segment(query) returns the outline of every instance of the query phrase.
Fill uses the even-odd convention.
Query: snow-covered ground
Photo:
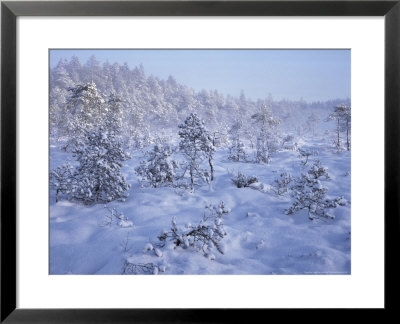
[[[310,221],[305,210],[292,215],[285,215],[285,209],[289,208],[293,199],[289,195],[279,196],[272,191],[270,186],[283,170],[297,177],[318,158],[327,169],[331,179],[321,181],[328,189],[328,198],[342,196],[351,203],[350,152],[335,153],[328,143],[328,138],[310,138],[301,143],[301,147],[315,150],[318,154],[311,157],[306,166],[302,166],[298,151],[282,150],[276,153],[268,165],[229,161],[227,149],[219,149],[215,155],[215,179],[210,186],[206,184],[198,188],[192,193],[186,190],[169,187],[157,188],[143,188],[134,170],[143,158],[143,150],[132,152],[132,159],[127,161],[122,170],[131,186],[126,202],[111,201],[107,206],[123,213],[127,219],[122,225],[118,221],[106,225],[109,212],[102,204],[90,206],[64,200],[55,201],[55,192],[50,190],[50,274],[122,274],[127,264],[154,265],[162,275],[181,274],[351,274],[351,232],[350,203],[332,210],[335,220],[323,219]],[[214,252],[214,257],[208,257],[193,248],[173,248],[169,246],[155,250],[148,243],[155,246],[158,241],[157,237],[164,230],[171,230],[171,220],[175,215],[178,228],[190,223],[194,226],[201,221],[207,204],[217,204],[222,201],[232,211],[223,217],[224,229],[227,234],[222,240],[225,247],[225,254]],[[247,175],[255,175],[259,178],[258,188],[237,188],[230,179],[239,171]],[[54,146],[50,147],[50,165],[52,169],[73,157]]]

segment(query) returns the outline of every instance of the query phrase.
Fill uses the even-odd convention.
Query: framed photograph
[[[213,1],[33,2],[4,1],[1,7],[2,40],[1,53],[1,321],[16,322],[229,322],[240,312],[248,316],[274,309],[394,309],[392,294],[398,286],[393,259],[399,236],[398,184],[399,26],[400,4],[396,1]]]

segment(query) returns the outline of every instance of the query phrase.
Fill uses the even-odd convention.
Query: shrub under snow
[[[134,263],[134,262],[133,258],[129,257],[125,260],[125,261],[122,272],[122,274],[132,274],[136,275],[141,274],[151,274],[156,275],[160,272],[164,272],[166,270],[165,269],[153,263]]]
[[[236,188],[241,188],[248,187],[252,184],[258,182],[258,178],[254,176],[248,176],[240,172],[239,171],[236,177],[231,179],[233,183],[238,187]]]
[[[175,216],[172,220],[170,231],[165,231],[158,236],[159,241],[158,246],[162,248],[168,243],[171,243],[175,248],[179,247],[185,249],[192,247],[199,251],[201,250],[205,256],[211,259],[216,259],[212,252],[215,248],[219,253],[224,254],[225,248],[221,241],[227,235],[224,229],[223,224],[222,216],[230,213],[230,210],[226,208],[222,201],[219,205],[215,206],[212,205],[206,206],[206,211],[200,223],[195,226],[189,224],[184,228],[178,228]]]
[[[105,208],[107,212],[101,224],[99,225],[104,226],[110,226],[115,223],[116,224],[120,227],[126,228],[127,227],[131,227],[133,226],[133,222],[128,219],[122,212],[117,211],[117,209],[113,207],[114,208],[111,208],[106,205],[103,207]]]

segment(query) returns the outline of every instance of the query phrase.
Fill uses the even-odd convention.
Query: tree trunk
[[[212,157],[210,155],[209,160],[209,161],[211,176],[211,181],[215,180],[214,179],[214,174],[213,176],[214,172],[214,169],[212,161]]]
[[[191,185],[191,190],[195,189],[194,188],[194,183],[193,172],[192,167],[190,167],[190,171]]]

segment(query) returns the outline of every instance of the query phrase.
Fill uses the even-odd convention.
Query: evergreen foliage
[[[215,149],[212,143],[212,140],[202,120],[193,112],[190,116],[185,119],[184,123],[178,126],[180,130],[179,133],[181,140],[179,144],[180,151],[184,154],[187,160],[187,171],[189,172],[190,182],[190,187],[193,191],[195,185],[199,179],[205,180],[207,182],[212,181],[214,176],[213,155]],[[210,168],[210,172],[202,167],[202,162],[207,159]]]

